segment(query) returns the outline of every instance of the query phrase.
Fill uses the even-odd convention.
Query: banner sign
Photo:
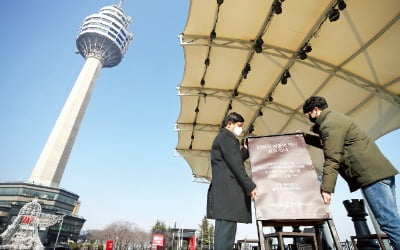
[[[193,236],[189,238],[189,248],[187,249],[192,250],[196,250],[196,238],[197,237]]]
[[[163,234],[155,234],[153,235],[152,246],[157,246],[164,247],[165,245],[165,238]]]
[[[257,196],[255,200],[256,216],[256,220],[285,220],[316,219],[330,219],[330,214],[327,206],[324,202],[320,193],[320,183],[312,163],[312,161],[302,134],[297,132],[296,134],[256,137],[251,137],[247,138],[250,157],[251,171],[253,180],[257,186]]]
[[[106,243],[106,248],[104,249],[109,250],[113,250],[113,240],[107,240]]]

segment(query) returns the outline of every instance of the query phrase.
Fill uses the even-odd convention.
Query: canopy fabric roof
[[[304,0],[288,0],[281,2],[282,14],[277,14],[274,9],[274,0],[253,0],[249,1],[237,0],[191,0],[186,26],[180,37],[180,43],[184,50],[185,66],[182,80],[177,88],[181,103],[181,108],[176,127],[179,137],[176,149],[185,159],[191,167],[194,177],[210,179],[211,175],[210,160],[210,148],[224,117],[231,111],[240,113],[245,119],[244,132],[243,137],[289,133],[299,130],[308,131],[311,124],[302,112],[302,105],[309,96],[318,95],[326,98],[331,109],[349,115],[375,139],[400,127],[400,0],[346,0],[347,8],[339,12],[340,18],[336,21],[331,22],[328,17],[332,8],[338,8],[338,1]],[[322,151],[310,148],[313,160],[317,168],[322,166],[323,158]],[[302,61],[298,52],[308,50],[307,45],[311,45],[312,51],[302,53],[308,57]],[[286,84],[282,84],[281,79],[287,69],[290,74]]]

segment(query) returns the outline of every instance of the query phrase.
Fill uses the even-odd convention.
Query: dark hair
[[[325,110],[323,109],[328,108],[328,105],[324,97],[316,96],[312,96],[306,100],[303,106],[303,113],[305,114],[311,111],[316,107],[320,109],[321,110]]]
[[[230,122],[235,123],[240,122],[244,122],[244,118],[239,114],[235,112],[232,112],[228,114],[223,121],[222,127],[226,127],[229,121]]]

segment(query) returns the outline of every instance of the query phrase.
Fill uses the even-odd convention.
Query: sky
[[[124,10],[134,21],[128,28],[135,36],[122,62],[114,68],[104,68],[99,77],[70,156],[60,187],[79,195],[81,203],[79,214],[87,220],[83,229],[101,229],[116,221],[130,221],[147,231],[159,220],[172,227],[197,228],[206,212],[206,196],[208,185],[193,182],[190,167],[183,158],[176,155],[174,150],[177,144],[178,135],[174,128],[180,112],[180,102],[176,88],[183,77],[184,61],[183,49],[179,44],[178,34],[184,31],[190,0],[160,1],[140,1],[126,0],[123,5]],[[118,0],[38,0],[34,1],[20,0],[3,0],[0,21],[2,56],[0,69],[0,181],[27,181],[36,163],[57,118],[85,61],[76,51],[75,41],[79,27],[85,17],[98,12],[100,8],[107,5],[118,4]],[[354,233],[353,225],[342,204],[342,200],[362,198],[359,192],[350,194],[344,181],[339,178],[337,189],[330,207],[340,238],[344,240]],[[382,151],[399,170],[400,129],[380,138],[377,142]],[[257,238],[256,224],[238,225],[237,239]]]

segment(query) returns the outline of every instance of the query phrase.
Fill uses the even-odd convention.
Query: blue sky
[[[189,6],[189,0],[163,1],[140,1],[126,0],[123,7],[127,14],[132,17],[133,22],[129,28],[135,36],[122,63],[116,67],[103,69],[97,81],[95,89],[89,104],[62,180],[61,187],[78,194],[82,203],[80,215],[87,219],[84,229],[99,229],[117,220],[128,220],[147,230],[159,219],[169,225],[196,229],[205,213],[207,185],[192,182],[191,170],[183,158],[174,156],[174,149],[177,143],[177,133],[173,130],[180,111],[180,102],[176,89],[183,77],[184,59],[183,51],[179,44],[178,34],[184,30]],[[2,4],[3,13],[0,17],[1,43],[3,58],[0,63],[0,181],[26,181],[29,177],[45,143],[84,62],[82,57],[76,53],[75,40],[80,25],[85,17],[96,12],[105,5],[118,4],[117,0],[65,0],[61,1],[41,0],[36,1],[4,0]],[[341,239],[354,233],[353,226],[341,203],[343,199],[360,198],[360,193],[350,194],[344,182],[340,180],[331,208]],[[385,155],[399,168],[400,130],[379,139],[378,143]],[[256,225],[239,225],[238,238],[248,237],[256,238]]]

